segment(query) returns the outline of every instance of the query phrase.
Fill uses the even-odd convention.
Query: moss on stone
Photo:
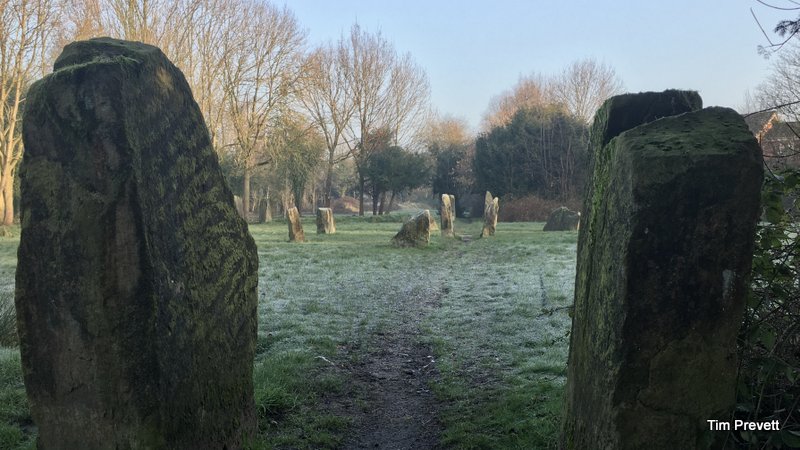
[[[392,245],[396,247],[424,247],[428,245],[430,241],[431,224],[434,222],[428,210],[424,210],[412,217],[404,223],[399,231],[391,240]]]
[[[562,446],[574,448],[694,448],[707,441],[703,429],[706,418],[722,419],[733,403],[732,381],[736,332],[740,323],[757,215],[762,171],[760,149],[737,112],[722,108],[709,108],[648,122],[617,134],[596,152],[592,180],[584,206],[584,224],[580,229],[575,295],[575,308],[571,338]]]
[[[236,448],[255,431],[252,371],[257,326],[256,315],[257,253],[244,221],[236,213],[200,112],[180,71],[155,47],[103,38],[68,45],[57,62],[55,72],[32,85],[22,126],[27,156],[20,166],[22,224],[16,294],[26,386],[41,446],[52,448]]]

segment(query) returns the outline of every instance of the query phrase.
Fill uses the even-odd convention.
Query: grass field
[[[259,247],[260,324],[254,374],[260,427],[257,448],[338,448],[348,441],[354,421],[334,406],[345,396],[367,408],[366,395],[351,383],[347,369],[380,351],[382,335],[404,333],[432,352],[435,373],[429,382],[437,403],[441,445],[452,448],[551,448],[557,435],[567,355],[569,320],[567,307],[572,303],[577,232],[541,232],[541,223],[500,223],[495,237],[476,240],[481,223],[457,221],[455,233],[473,235],[471,242],[434,236],[426,249],[395,249],[388,244],[402,219],[337,217],[337,235],[316,235],[312,217],[303,219],[308,243],[287,243],[287,225],[281,221],[249,227]],[[0,348],[0,448],[31,447],[35,430],[31,427],[16,348]],[[0,238],[0,299],[11,299],[17,238]]]

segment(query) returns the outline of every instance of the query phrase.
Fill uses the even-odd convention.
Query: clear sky
[[[678,88],[699,90],[706,106],[719,105],[737,108],[742,106],[745,92],[759,84],[767,75],[770,62],[758,54],[757,46],[767,42],[750,12],[752,7],[765,29],[771,30],[780,18],[796,18],[797,11],[774,11],[753,0],[575,0],[569,1],[499,0],[286,0],[286,4],[296,15],[302,26],[308,30],[310,45],[336,40],[357,21],[366,31],[379,31],[402,53],[409,52],[430,78],[433,105],[441,113],[464,118],[476,130],[491,98],[512,87],[520,77],[534,73],[556,74],[574,60],[591,57],[614,67],[628,92]],[[772,0],[776,5],[787,5],[785,0]]]

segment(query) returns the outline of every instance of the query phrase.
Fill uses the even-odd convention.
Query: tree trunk
[[[371,196],[372,198],[372,215],[374,216],[378,214],[378,209],[379,193],[377,187],[373,187]]]
[[[329,155],[325,181],[324,185],[323,200],[323,207],[331,207],[332,184],[334,161],[333,156],[333,152],[330,152]]]
[[[386,213],[388,214],[392,209],[394,205],[395,195],[396,195],[396,191],[392,191],[388,205],[388,206],[386,209]]]
[[[382,215],[386,213],[386,193],[385,191],[381,193],[380,198],[379,215]]]
[[[245,164],[243,176],[243,186],[242,205],[242,209],[241,213],[246,221],[248,211],[250,210],[249,206],[250,202],[250,168]]]
[[[304,191],[303,189],[299,189],[293,192],[294,200],[294,205],[297,209],[298,213],[298,216],[302,216],[301,211],[302,211],[302,207]]]
[[[3,204],[3,218],[2,225],[12,225],[14,221],[14,210],[13,197],[14,179],[13,175],[9,174],[3,178],[2,190]]]
[[[359,216],[364,216],[364,199],[363,201],[365,190],[365,180],[363,174],[359,173]]]

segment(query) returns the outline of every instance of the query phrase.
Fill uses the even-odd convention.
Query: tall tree
[[[14,179],[17,167],[23,153],[21,130],[22,109],[29,84],[38,77],[42,76],[53,40],[54,2],[46,0],[0,0],[0,208],[2,212],[2,224],[9,225],[14,221]]]
[[[349,82],[351,78],[346,72],[350,66],[347,59],[349,55],[342,40],[336,46],[330,45],[315,49],[308,57],[306,64],[306,73],[303,79],[303,91],[299,97],[301,103],[321,132],[325,142],[326,154],[326,172],[323,191],[323,205],[330,207],[335,164],[347,157],[347,153],[342,155],[341,149],[346,129],[355,112],[355,104],[351,99]]]
[[[369,157],[377,149],[375,136],[389,134],[396,145],[404,142],[400,139],[415,136],[414,129],[420,125],[419,118],[426,109],[429,95],[429,86],[426,75],[406,56],[399,58],[392,45],[379,34],[369,34],[356,24],[351,28],[350,35],[344,38],[346,55],[349,95],[354,104],[354,115],[347,127],[347,147],[355,162],[359,177],[359,214],[364,215],[363,199],[366,180],[364,170]]]
[[[622,82],[612,67],[590,58],[573,62],[559,75],[551,82],[551,90],[554,101],[561,104],[572,114],[588,125],[591,121],[595,113],[605,100],[622,92]]]
[[[428,182],[430,177],[430,164],[425,155],[413,153],[397,146],[388,146],[372,154],[366,165],[365,171],[371,190],[373,211],[373,215],[378,215],[389,211],[397,194],[409,189],[418,187]],[[391,195],[387,203],[386,197],[387,193]]]
[[[270,162],[265,156],[268,145],[270,130],[287,110],[294,96],[303,65],[302,52],[305,42],[305,34],[300,28],[295,16],[286,8],[280,9],[267,3],[251,1],[242,4],[235,18],[237,23],[234,36],[225,40],[225,58],[222,62],[222,75],[229,119],[233,133],[233,147],[243,174],[242,194],[243,210],[247,214],[250,204],[250,175],[255,166]]]
[[[521,77],[512,89],[492,98],[483,119],[481,127],[484,132],[488,132],[493,128],[503,126],[509,123],[518,109],[525,108],[536,108],[554,102],[551,85],[551,80],[539,74],[533,74],[526,77]]]
[[[474,166],[476,181],[481,190],[489,190],[498,195],[524,195],[533,193],[548,198],[567,198],[580,191],[585,174],[587,128],[584,123],[557,106],[538,108],[524,108],[517,111],[509,124],[495,128],[490,132],[479,137],[476,142]]]
[[[274,155],[275,165],[278,170],[274,171],[281,176],[291,192],[298,211],[302,211],[302,202],[306,188],[313,177],[315,170],[319,165],[324,147],[323,138],[316,127],[306,122],[296,114],[287,114],[282,120],[279,130],[276,130],[280,136],[276,143]]]

